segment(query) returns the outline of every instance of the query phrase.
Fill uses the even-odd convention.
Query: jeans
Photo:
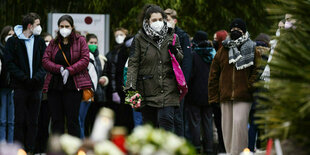
[[[141,112],[136,112],[138,111],[133,110],[133,115],[134,123],[135,127],[136,127],[143,124],[142,116]]]
[[[176,118],[178,114],[179,115],[180,111],[179,107],[173,106],[166,107],[160,108],[153,107],[149,106],[146,106],[141,109],[143,120],[144,123],[149,123],[156,127],[162,128],[168,131],[176,133],[176,126],[180,125],[181,124],[180,120]]]
[[[185,122],[184,111],[184,98],[180,103],[179,112],[176,113],[176,117],[175,130],[175,134],[179,136],[184,137],[185,135],[185,133],[184,133],[186,130],[188,126],[186,125],[188,125],[186,121]]]
[[[34,152],[35,142],[37,134],[38,126],[38,119],[40,108],[41,98],[42,92],[38,90],[36,90],[14,89],[14,95],[15,117],[14,139],[15,140],[23,144],[26,152]]]
[[[83,101],[85,102],[81,102],[79,113],[79,119],[81,134],[80,136],[83,140],[85,137],[84,129],[85,127],[85,119],[89,108],[92,103],[91,102],[87,102]]]
[[[14,108],[13,95],[13,91],[12,89],[8,89],[2,88],[4,89],[0,89],[0,97],[1,101],[0,108],[0,142],[2,141],[6,141],[6,138],[8,143],[13,143],[14,129]]]

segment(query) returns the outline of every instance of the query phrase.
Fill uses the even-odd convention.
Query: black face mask
[[[231,32],[230,36],[232,40],[235,40],[241,37],[242,36],[242,32],[238,31],[239,30],[235,30]]]
[[[219,47],[218,42],[219,41],[213,40],[212,43],[213,43],[213,47],[217,50],[218,50],[218,45]]]

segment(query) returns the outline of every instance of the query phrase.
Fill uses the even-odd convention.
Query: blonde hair
[[[168,15],[172,17],[170,18],[177,19],[177,14],[176,10],[168,8],[169,9],[167,9],[164,11],[166,15]]]
[[[124,28],[120,27],[118,28],[116,28],[114,32],[114,34],[118,31],[122,31],[127,37],[128,33],[128,30]]]

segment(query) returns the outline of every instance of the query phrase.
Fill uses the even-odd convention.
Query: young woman
[[[176,42],[175,46],[172,46],[174,35],[170,29],[168,30],[165,13],[158,5],[146,5],[142,13],[141,24],[142,28],[135,37],[129,58],[126,90],[138,90],[144,99],[142,108],[141,109],[144,123],[150,123],[169,131],[174,131],[175,125],[177,123],[181,123],[181,120],[176,120],[176,115],[180,115],[179,105],[180,103],[179,98],[180,94],[178,89],[177,84],[173,70],[170,56],[168,52],[168,48],[175,55],[180,63],[183,57],[183,56],[177,35],[176,38]]]
[[[43,65],[48,73],[45,81],[43,90],[47,93],[49,106],[51,111],[52,121],[52,132],[61,134],[64,133],[65,116],[67,119],[67,123],[68,133],[76,137],[80,137],[79,112],[80,105],[82,97],[83,89],[93,88],[87,69],[89,61],[89,51],[88,46],[84,37],[76,34],[73,20],[71,16],[67,15],[63,15],[58,21],[58,25],[59,29],[56,38],[52,40],[47,48],[43,57]]]

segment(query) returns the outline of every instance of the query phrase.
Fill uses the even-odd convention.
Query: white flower
[[[165,131],[161,130],[155,130],[151,133],[150,137],[153,142],[159,145],[162,145],[164,143],[165,139],[163,136],[165,133]]]
[[[151,133],[153,129],[152,128],[152,127],[148,125],[146,126],[139,126],[135,128],[133,132],[132,137],[134,137],[140,140],[146,140]]]
[[[167,136],[165,143],[163,146],[165,149],[172,153],[174,153],[185,143],[184,140],[171,133],[170,132]]]
[[[156,150],[155,146],[150,144],[147,144],[143,146],[140,153],[142,154],[140,155],[152,155]]]
[[[165,150],[162,149],[157,151],[152,155],[172,155],[169,153]]]
[[[69,134],[65,134],[60,137],[60,143],[64,151],[68,154],[73,154],[77,152],[79,148],[82,144],[82,142],[79,138],[71,136]]]
[[[116,145],[109,141],[103,141],[99,143],[94,146],[94,150],[96,155],[124,155],[124,154]]]

